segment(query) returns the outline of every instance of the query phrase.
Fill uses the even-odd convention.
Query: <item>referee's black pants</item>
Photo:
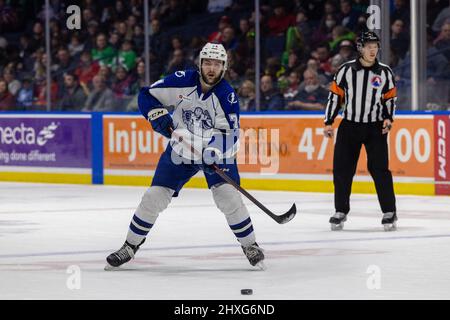
[[[367,123],[362,123],[352,122],[344,119],[339,126],[335,144],[333,164],[333,176],[335,192],[335,206],[336,212],[341,212],[347,214],[350,210],[350,197],[353,178],[355,174],[362,144],[364,144],[367,154],[368,162],[367,164],[368,170],[374,180],[379,202],[383,213],[388,212],[396,212],[395,198],[392,175],[389,169],[388,158],[387,134],[382,135],[383,122]]]

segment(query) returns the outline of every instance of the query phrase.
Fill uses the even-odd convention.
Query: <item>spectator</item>
[[[10,5],[6,4],[4,0],[0,0],[0,34],[8,32],[12,32],[16,30],[19,25],[19,19],[16,10],[12,7]]]
[[[18,110],[31,110],[33,105],[33,97],[34,95],[32,82],[30,76],[29,78],[28,76],[23,78],[22,82],[22,86],[18,92],[17,95],[16,101],[16,105]]]
[[[328,0],[324,2],[321,0],[319,1],[300,1],[300,10],[304,10],[310,21],[317,21],[321,20],[320,23],[322,25],[325,15],[330,14],[337,14],[336,0]]]
[[[202,48],[206,43],[206,39],[203,38],[198,36],[194,36],[191,40],[190,44],[188,48],[188,53],[186,54],[187,58],[191,60],[192,61],[198,61],[198,56]]]
[[[68,45],[68,49],[71,57],[75,57],[78,58],[78,57],[84,49],[84,45],[85,44],[81,43],[80,38],[78,34],[74,33],[71,37],[71,40],[69,44]]]
[[[284,36],[287,30],[290,26],[294,26],[296,23],[296,17],[290,13],[286,13],[286,9],[282,3],[280,2],[274,5],[274,13],[269,19],[267,24],[269,31],[269,36]]]
[[[438,37],[435,41],[435,47],[439,50],[443,50],[443,52],[448,60],[450,60],[450,21],[448,22],[447,22],[442,26],[440,35]]]
[[[174,52],[172,60],[169,63],[167,69],[166,74],[170,74],[176,72],[174,71],[183,70],[194,69],[196,68],[195,64],[191,61],[185,58],[184,55],[183,51],[180,49],[178,49],[174,51]]]
[[[84,48],[87,49],[91,50],[96,47],[96,38],[98,33],[99,25],[97,21],[92,20],[88,22],[87,29],[87,33],[85,37]]]
[[[245,40],[247,36],[247,34],[250,30],[250,24],[248,19],[246,18],[241,18],[239,22],[238,41],[241,42],[245,42]]]
[[[170,49],[172,52],[178,49],[184,50],[183,49],[183,42],[181,37],[177,35],[176,35],[171,38],[171,49]]]
[[[342,64],[349,61],[350,60],[346,60],[340,53],[331,58],[331,74],[334,75],[335,75],[339,68]],[[324,76],[323,75],[319,75],[319,81],[321,85],[329,84],[332,80],[332,77],[328,78],[324,78],[326,79],[325,81],[321,81],[320,76]]]
[[[333,29],[337,24],[337,18],[334,14],[328,13],[330,14],[326,14],[324,18],[321,22],[318,28],[313,32],[311,40],[312,40],[311,45],[312,47],[316,47],[318,45],[322,43],[332,41],[332,39],[331,34]]]
[[[78,78],[81,85],[90,85],[92,80],[94,76],[98,74],[100,67],[99,63],[97,61],[93,62],[90,51],[84,50],[81,55],[79,63],[74,73]]]
[[[264,73],[272,77],[272,79],[275,79],[282,75],[285,71],[284,67],[282,66],[279,58],[275,57],[271,57],[266,60],[266,66],[265,71]]]
[[[355,49],[354,44],[352,41],[348,40],[343,40],[339,45],[339,50],[338,55],[342,58],[343,62],[347,62],[349,61],[357,58],[357,53]],[[331,74],[335,74],[332,71]]]
[[[131,86],[132,78],[131,76],[127,74],[127,71],[124,67],[120,66],[116,69],[115,74],[115,80],[111,88],[116,98],[122,98],[126,96],[130,96],[131,94]]]
[[[266,111],[283,110],[285,104],[284,99],[282,95],[274,86],[272,77],[268,75],[261,76],[260,87],[261,85],[261,92],[260,111]],[[249,111],[255,111],[255,102],[249,104]]]
[[[166,63],[169,45],[166,36],[162,35],[160,25],[160,21],[158,20],[153,20],[151,23],[153,31],[153,35],[150,38],[150,51],[152,51],[156,56],[158,61],[159,61],[164,64]]]
[[[169,6],[167,10],[161,13],[161,19],[163,26],[167,28],[175,26],[178,26],[184,22],[186,17],[186,9],[184,8],[182,3],[178,0],[169,0]]]
[[[293,50],[304,53],[309,51],[309,45],[311,41],[312,31],[307,17],[304,11],[297,12],[296,21],[296,26],[289,27],[287,32],[286,47],[286,52]]]
[[[328,46],[326,43],[322,43],[324,44],[319,45],[316,50],[312,53],[312,57],[316,59],[319,63],[319,68],[318,72],[326,74],[326,75],[331,73],[331,65],[329,60],[330,58],[330,51]]]
[[[7,83],[4,79],[0,79],[0,111],[11,111],[15,110],[15,100],[13,95],[9,92]]]
[[[127,31],[127,37],[124,39],[130,40],[132,39],[134,31],[134,27],[137,25],[137,21],[136,16],[132,15],[128,16],[128,17],[126,21]]]
[[[292,51],[291,51],[288,56],[287,66],[286,64],[285,67],[286,71],[285,74],[289,74],[299,68],[301,64],[301,62],[296,52]]]
[[[124,21],[129,14],[129,13],[126,6],[124,5],[123,1],[119,0],[116,0],[114,9],[115,19],[120,21]]]
[[[84,91],[78,82],[76,75],[69,73],[64,73],[64,87],[65,89],[62,97],[59,101],[58,106],[61,111],[80,111],[84,106],[87,97]]]
[[[134,29],[133,33],[132,42],[134,43],[136,51],[139,52],[143,52],[145,44],[145,38],[142,26],[140,25],[135,25],[133,31]]]
[[[116,51],[110,46],[107,45],[106,36],[106,35],[102,33],[96,36],[96,47],[90,51],[93,59],[99,62],[100,66],[106,65],[107,66],[111,66],[113,59],[116,55]]]
[[[218,28],[218,30],[212,33],[208,36],[208,42],[218,42],[218,43],[222,42],[222,38],[223,30],[227,27],[231,27],[231,19],[227,16],[222,16],[219,21]]]
[[[333,28],[332,33],[332,39],[329,43],[329,47],[331,51],[335,52],[338,47],[339,43],[344,40],[348,40],[353,41],[355,37],[355,34],[348,29],[342,26],[338,25]]]
[[[442,10],[438,15],[434,21],[433,25],[432,26],[432,30],[437,33],[441,30],[442,26],[448,21],[450,21],[450,3],[446,0],[447,2],[447,7],[443,9]]]
[[[33,78],[37,79],[40,78],[45,77],[46,70],[46,66],[44,62],[45,62],[46,56],[43,48],[40,48],[34,52],[31,59],[30,64],[32,65],[30,70],[33,74]]]
[[[239,65],[234,65],[236,66],[232,66],[228,67],[228,69],[226,73],[226,79],[232,87],[236,91],[239,89],[242,84],[243,80],[241,76],[243,72]]]
[[[404,29],[404,23],[402,20],[396,19],[391,26],[391,37],[390,41],[391,49],[397,54],[399,58],[404,59],[405,55],[409,48],[409,38],[407,34]]]
[[[293,99],[298,93],[299,92],[300,78],[298,73],[293,71],[289,74],[288,81],[288,86],[285,92],[284,93],[284,98],[287,103],[293,100]]]
[[[115,104],[114,95],[111,89],[109,89],[106,85],[105,79],[100,75],[96,75],[93,79],[93,86],[94,88],[92,92],[90,92],[85,103],[85,107],[81,110],[85,112],[96,111],[102,112],[109,111],[115,111]]]
[[[393,22],[397,20],[403,20],[406,25],[406,27],[409,27],[410,22],[410,18],[409,1],[403,0],[394,0],[394,9],[391,14],[391,22]]]
[[[240,87],[237,92],[238,92],[240,108],[241,111],[248,111],[251,103],[254,105],[255,101],[255,87],[254,83],[250,80],[245,80]]]
[[[28,64],[30,58],[33,52],[33,49],[31,45],[30,37],[26,34],[22,34],[20,37],[19,42],[19,55],[22,60],[23,64]]]
[[[288,103],[288,109],[293,110],[324,110],[325,108],[328,96],[328,91],[320,85],[317,73],[311,70],[306,70],[303,75],[306,83],[305,87],[294,97],[293,101]]]
[[[36,82],[34,91],[35,97],[34,96],[35,104],[38,108],[38,109],[42,110],[46,109],[47,103],[47,82],[45,77],[40,78],[36,79]],[[58,86],[57,82],[53,79],[52,79],[50,87],[50,97],[52,106],[56,105],[59,89],[58,91]]]
[[[341,25],[346,28],[353,30],[356,26],[358,21],[359,13],[355,10],[352,7],[352,5],[351,0],[341,0],[340,5],[340,9],[339,20],[341,21]]]
[[[224,47],[227,51],[230,50],[234,50],[237,48],[238,42],[235,36],[235,32],[233,28],[231,27],[227,27],[223,30],[222,39],[222,43]]]
[[[116,52],[117,51],[120,49],[121,41],[121,36],[117,31],[113,31],[110,35],[108,41],[109,46],[113,48]],[[116,57],[113,58],[113,59],[114,60]]]
[[[132,82],[130,88],[130,93],[133,95],[139,93],[141,87],[143,87],[146,85],[145,80],[145,65],[144,61],[140,60],[137,64],[135,77],[136,81]]]
[[[55,67],[55,73],[58,84],[61,88],[63,88],[64,78],[64,73],[65,73],[74,69],[74,62],[70,55],[69,50],[64,47],[60,47],[57,54],[58,63]]]
[[[121,66],[125,68],[127,72],[131,70],[135,67],[136,63],[136,54],[132,49],[132,42],[128,40],[125,40],[122,45],[121,49],[118,53],[118,57],[114,60],[114,65],[117,66]]]
[[[426,21],[432,26],[432,31],[437,34],[440,30],[442,25],[446,20],[445,17],[442,21],[441,19],[446,16],[450,19],[450,4],[448,0],[428,0],[427,3],[426,13],[427,15]]]
[[[320,85],[325,85],[329,83],[330,82],[330,78],[329,78],[322,73],[320,71],[319,66],[319,62],[312,58],[307,61],[306,68],[307,69],[303,70],[301,74],[304,74],[304,71],[309,70],[310,70],[318,74],[318,77]],[[306,82],[304,78],[303,81],[300,83],[299,90],[300,91],[304,89],[306,85]]]
[[[125,21],[119,21],[117,25],[117,29],[116,31],[119,37],[119,39],[126,40],[131,40],[132,36],[132,29],[130,29]]]
[[[112,71],[110,67],[106,66],[101,66],[98,74],[102,76],[104,80],[107,87],[110,88],[111,88],[114,76],[112,75]]]
[[[91,8],[87,7],[82,11],[82,15],[83,21],[87,21],[86,22],[92,21],[96,19],[94,12]]]
[[[8,86],[8,90],[14,97],[17,94],[21,87],[21,83],[18,79],[17,81],[15,73],[13,70],[4,68],[3,77],[6,82],[7,82]]]
[[[31,45],[32,51],[38,50],[37,49],[45,46],[44,29],[42,23],[38,21],[34,23],[32,31]]]
[[[150,78],[150,82],[152,83],[156,81],[161,78],[164,74],[164,65],[158,60],[157,56],[154,52],[150,51]]]

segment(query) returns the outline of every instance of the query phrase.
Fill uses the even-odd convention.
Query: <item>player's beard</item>
[[[208,76],[203,73],[202,72],[203,77],[202,77],[204,81],[207,85],[212,86],[216,84],[217,84],[217,83],[220,79],[221,78],[221,74],[220,73],[217,77],[216,75],[211,81],[210,78]]]

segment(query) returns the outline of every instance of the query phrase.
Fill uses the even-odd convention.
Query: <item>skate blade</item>
[[[397,226],[395,222],[391,224],[386,224],[382,225],[384,226],[384,231],[388,232],[392,231],[396,231],[397,230]]]
[[[334,231],[339,231],[343,229],[344,225],[345,224],[342,223],[338,224],[331,224],[331,230]]]
[[[107,263],[104,268],[104,271],[117,271],[121,270],[120,267],[116,267],[112,266],[111,265]]]
[[[267,268],[263,261],[258,262],[255,266],[256,267],[260,270],[263,271],[265,271]]]

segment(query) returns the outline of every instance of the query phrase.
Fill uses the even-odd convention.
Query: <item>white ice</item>
[[[293,221],[280,226],[246,199],[259,245],[265,249],[267,271],[254,270],[249,264],[223,216],[214,205],[210,192],[202,189],[183,189],[181,193],[161,215],[135,259],[125,266],[122,271],[104,272],[105,257],[122,245],[134,210],[146,188],[142,187],[0,183],[0,299],[174,299],[178,300],[231,299],[450,299],[450,197],[397,196],[397,203],[399,219],[397,232],[385,232],[382,227],[380,209],[375,195],[351,195],[352,210],[343,231],[331,232],[327,219],[333,211],[333,194],[251,191],[254,196],[278,214],[288,209],[294,201],[299,210]],[[241,296],[239,291],[244,288],[253,288],[253,296]]]

